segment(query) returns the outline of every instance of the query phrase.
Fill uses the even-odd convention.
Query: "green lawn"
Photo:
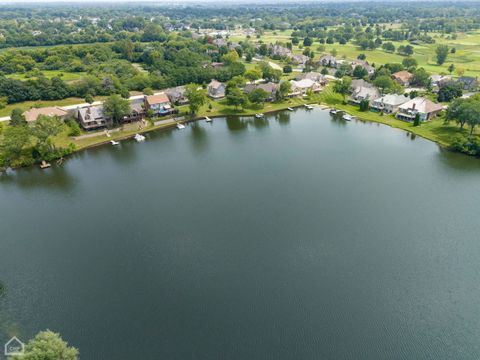
[[[442,38],[438,33],[431,33],[430,35],[435,38],[436,44],[429,44],[413,45],[414,49],[414,57],[421,67],[432,73],[448,73],[447,67],[452,63],[457,67],[461,67],[465,69],[465,75],[476,76],[480,76],[480,31],[468,33],[459,33],[456,40]],[[395,53],[387,53],[380,48],[373,50],[361,50],[354,44],[350,43],[343,45],[337,44],[324,44],[325,48],[324,53],[330,53],[332,49],[336,49],[338,58],[355,59],[360,53],[364,53],[367,57],[368,62],[378,65],[393,62],[401,63],[404,57]],[[441,66],[436,65],[435,60],[435,47],[439,44],[446,44],[451,48],[456,48],[456,54],[449,54],[446,62]],[[270,31],[261,36],[260,39],[252,38],[251,41],[262,41],[266,43],[285,42],[290,41],[289,31],[279,32],[275,35]],[[313,44],[310,48],[316,52],[316,58],[319,58],[321,54],[317,49],[320,44],[317,40]],[[400,45],[405,45],[410,44],[406,41],[398,42],[392,41],[396,48]],[[294,46],[294,52],[298,54],[303,51],[303,46]]]
[[[66,82],[78,80],[85,75],[85,72],[70,72],[58,70],[43,70],[42,73],[47,78],[59,77]],[[13,74],[6,75],[6,77],[14,79],[21,80],[35,79],[35,76],[31,76],[27,73],[15,73]]]

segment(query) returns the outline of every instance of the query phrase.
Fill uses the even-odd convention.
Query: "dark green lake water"
[[[366,359],[480,359],[480,161],[440,150],[435,144],[379,124],[335,121],[325,111],[301,111],[272,115],[265,120],[215,119],[212,125],[202,122],[189,125],[184,131],[172,130],[148,134],[146,143],[124,142],[118,147],[103,147],[81,152],[59,168],[22,170],[0,178],[0,280],[7,288],[0,302],[0,347],[14,333],[24,340],[47,328],[60,332],[65,340],[80,349],[82,359]]]

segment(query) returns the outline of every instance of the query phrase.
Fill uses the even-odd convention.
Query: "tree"
[[[413,124],[413,126],[418,127],[416,126],[420,126],[420,115],[418,112],[415,116]]]
[[[391,52],[391,53],[395,52],[395,47],[393,43],[391,42],[385,42],[384,44],[383,42],[382,48],[387,52]]]
[[[29,126],[25,125],[18,125],[16,126],[7,126],[0,137],[0,168],[14,167],[22,164],[22,153],[27,144],[30,144],[31,136],[31,130]],[[33,159],[29,162],[33,164]]]
[[[456,98],[463,96],[463,92],[461,84],[455,83],[448,83],[439,88],[437,99],[440,102],[449,102]]]
[[[248,98],[251,103],[258,104],[262,104],[265,102],[269,95],[266,91],[260,88],[257,88],[250,92],[250,93],[248,96]]]
[[[86,94],[85,98],[85,102],[89,104],[91,104],[95,101],[94,100],[93,96],[89,93],[87,94]]]
[[[368,111],[369,107],[369,101],[367,100],[361,100],[359,104],[359,110],[363,112]]]
[[[378,76],[373,82],[374,85],[378,88],[379,88],[382,94],[396,92],[400,90],[400,86],[389,76],[387,75],[381,75],[383,76]]]
[[[278,101],[281,101],[285,99],[291,92],[292,87],[290,82],[286,81],[282,81],[284,82],[281,82],[279,87],[276,93],[276,97]]]
[[[364,78],[368,76],[368,72],[367,71],[363,66],[359,65],[356,65],[354,69],[352,75],[356,78],[360,79]]]
[[[244,75],[245,78],[251,82],[252,82],[261,78],[262,76],[262,72],[260,69],[256,68],[252,68],[252,69],[247,70]]]
[[[447,110],[446,121],[455,120],[462,129],[466,123],[470,126],[470,134],[472,134],[476,126],[480,124],[480,95],[477,94],[467,99],[459,98],[454,100],[450,105]]]
[[[313,44],[313,40],[309,37],[305,37],[303,43],[304,46],[308,46],[307,47],[312,45]]]
[[[455,72],[456,72],[456,74],[460,77],[464,75],[465,71],[466,70],[462,67],[458,66]]]
[[[292,66],[290,65],[286,65],[283,67],[283,71],[285,74],[290,73],[293,71]]]
[[[448,70],[451,75],[454,70],[455,70],[455,66],[453,63],[449,65],[447,70]]]
[[[438,65],[442,65],[446,60],[449,52],[449,49],[447,45],[441,44],[442,45],[438,45],[435,50],[436,56],[436,62]]]
[[[10,117],[10,125],[13,126],[20,126],[25,125],[28,123],[27,122],[24,115],[23,114],[23,110],[19,108],[16,108],[12,110]]]
[[[5,108],[8,103],[8,98],[9,97],[4,96],[0,97],[0,109],[1,109]]]
[[[78,360],[79,351],[73,347],[69,347],[67,342],[63,341],[59,334],[48,330],[39,333],[25,345],[25,353],[22,355],[17,357],[13,357],[14,360],[68,360]]]
[[[333,89],[335,93],[341,94],[343,98],[344,103],[345,101],[346,95],[350,94],[350,89],[352,81],[351,77],[345,76],[344,76],[341,81],[337,81],[334,85]]]
[[[238,61],[239,60],[239,56],[237,52],[238,51],[232,50],[222,56],[222,61],[227,65],[229,65]]]
[[[227,104],[232,105],[237,109],[238,107],[242,108],[245,104],[247,102],[247,98],[245,94],[242,91],[242,90],[237,87],[233,87],[226,96],[227,100]]]
[[[409,57],[407,57],[402,60],[402,65],[406,68],[416,68],[418,64],[416,59]]]
[[[366,55],[362,53],[360,53],[357,57],[358,60],[366,60]]]
[[[186,86],[185,95],[189,102],[189,109],[192,114],[196,114],[200,108],[200,107],[204,105],[207,99],[205,91],[202,88],[195,84],[190,84]]]
[[[154,93],[152,88],[148,87],[147,87],[143,89],[143,94],[146,95],[153,95],[153,93]]]
[[[117,94],[113,94],[104,101],[103,106],[103,111],[105,116],[113,121],[114,124],[120,124],[125,116],[129,113],[130,109],[130,105],[129,101],[123,98]]]
[[[411,84],[417,86],[421,86],[426,87],[430,84],[431,84],[430,74],[423,68],[417,68],[413,73]]]
[[[59,134],[63,127],[63,122],[57,117],[51,117],[42,115],[35,121],[32,127],[32,132],[33,136],[37,139],[37,147],[42,156],[45,156],[55,148],[52,138]]]

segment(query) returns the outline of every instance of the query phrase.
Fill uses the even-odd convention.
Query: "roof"
[[[405,83],[409,82],[413,76],[414,75],[405,70],[401,70],[403,71],[399,71],[393,74],[392,73],[392,77]]]
[[[379,103],[394,106],[398,106],[405,103],[409,101],[409,98],[404,96],[404,95],[391,94],[387,94],[375,100],[375,103]]]
[[[165,90],[165,93],[170,97],[181,97],[185,94],[186,88],[185,86],[178,86],[176,87],[170,88]]]
[[[378,97],[380,95],[378,89],[374,87],[367,86],[363,86],[359,88],[358,88],[354,91],[353,96],[358,97],[365,99],[374,99]]]
[[[292,80],[291,79],[292,86],[298,88],[310,88],[316,84],[317,84],[316,82],[310,79],[302,79],[298,81]]]
[[[308,79],[315,81],[324,81],[325,79],[324,75],[318,72],[306,72],[308,73],[303,73],[298,75],[295,80]]]
[[[82,119],[86,122],[95,121],[104,119],[103,110],[103,106],[87,106],[89,107],[85,107],[78,109],[79,114]]]
[[[144,103],[143,99],[141,97],[140,99],[136,99],[132,101],[131,100],[130,106],[131,112],[142,113],[143,113],[144,109],[143,107]]]
[[[168,96],[163,92],[154,95],[146,96],[146,102],[150,105],[160,104],[169,102]]]
[[[222,85],[223,87],[223,83],[220,82],[214,79],[209,83],[208,87],[210,88],[217,89],[221,87]]]
[[[403,110],[415,110],[422,113],[429,113],[442,110],[443,106],[440,104],[435,103],[425,98],[421,97],[417,97],[401,105],[400,106],[399,108]]]
[[[47,116],[51,117],[55,116],[62,117],[66,115],[67,113],[68,112],[58,107],[45,107],[43,108],[33,108],[27,111],[23,114],[25,117],[27,122],[29,122],[36,121],[39,116]]]
[[[273,93],[277,91],[278,85],[272,82],[268,82],[270,83],[256,84],[247,84],[244,89],[245,93],[249,93],[256,89],[261,89],[267,92],[268,93]]]
[[[355,89],[363,87],[372,87],[374,86],[370,83],[362,79],[354,79],[351,84],[351,88],[355,90]]]

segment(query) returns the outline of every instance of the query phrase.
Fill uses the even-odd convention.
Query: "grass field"
[[[447,67],[452,63],[457,67],[461,67],[465,69],[465,75],[476,76],[480,76],[480,31],[469,33],[459,33],[456,40],[442,38],[437,32],[429,34],[436,40],[436,44],[431,44],[413,45],[414,49],[414,57],[420,66],[425,68],[429,72],[438,74],[443,73],[448,73]],[[337,44],[324,44],[326,50],[322,53],[330,53],[332,49],[336,49],[338,58],[355,59],[361,53],[366,54],[368,62],[378,65],[392,62],[401,63],[404,57],[395,53],[388,53],[379,48],[374,50],[360,50],[355,44],[349,43],[343,45]],[[291,30],[271,32],[266,32],[258,39],[253,37],[250,41],[262,41],[265,43],[286,42],[290,41]],[[435,47],[439,44],[445,44],[452,48],[456,49],[456,54],[449,54],[446,62],[441,66],[436,65],[435,60]],[[310,48],[316,52],[316,58],[320,58],[321,54],[317,49],[321,44],[315,40],[313,44]],[[392,41],[396,48],[400,45],[405,45],[410,44],[406,41],[398,42]],[[294,46],[293,51],[300,54],[304,49],[300,46]],[[245,38],[236,37],[232,37],[231,41],[238,41],[245,40]]]
[[[66,82],[78,80],[85,75],[85,72],[69,72],[58,70],[43,70],[42,73],[47,78],[59,77]],[[33,76],[29,77],[27,73],[16,73],[12,74],[6,75],[7,78],[17,79],[18,80],[23,80],[34,79],[37,77]]]

